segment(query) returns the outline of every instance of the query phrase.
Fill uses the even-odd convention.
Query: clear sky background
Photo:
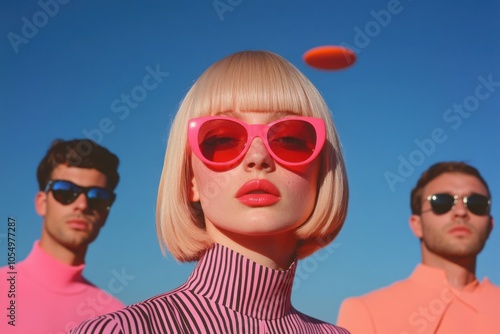
[[[251,49],[277,52],[299,68],[318,88],[332,111],[343,146],[349,178],[351,195],[348,215],[343,230],[332,245],[300,263],[292,300],[297,309],[326,321],[335,322],[340,303],[346,297],[363,294],[408,276],[420,259],[419,245],[408,226],[410,192],[423,170],[439,160],[463,160],[477,167],[489,183],[493,196],[493,216],[499,216],[500,176],[499,170],[500,154],[500,3],[494,0],[437,2],[428,0],[324,1],[260,1],[238,0],[204,1],[76,1],[0,1],[0,125],[0,266],[7,263],[6,237],[8,216],[16,220],[17,259],[24,259],[40,234],[41,221],[34,209],[34,196],[37,191],[36,168],[52,140],[89,136],[120,156],[118,196],[103,231],[88,253],[85,276],[129,304],[172,289],[185,282],[194,264],[181,264],[160,252],[155,231],[155,205],[169,126],[179,104],[197,77],[212,63],[236,51]],[[332,72],[314,70],[302,62],[302,55],[307,49],[321,45],[345,45],[358,54],[357,63],[347,70]],[[497,225],[479,259],[477,274],[500,285],[500,231]],[[156,70],[158,84],[145,89],[143,78]],[[126,94],[132,97],[128,103],[122,98]]]

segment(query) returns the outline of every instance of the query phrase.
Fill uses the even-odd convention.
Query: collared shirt
[[[71,266],[61,262],[48,254],[42,249],[37,241],[28,257],[11,268],[7,267],[0,268],[1,317],[0,324],[0,333],[4,334],[17,333],[21,334],[32,333],[55,334],[63,333],[85,320],[96,316],[123,308],[124,306],[121,302],[85,279],[82,275],[85,265]],[[8,296],[7,291],[13,291]],[[8,307],[12,308],[6,311]]]
[[[444,271],[442,270],[419,264],[410,277],[386,287],[356,298],[349,298],[344,301],[341,306],[338,319],[338,324],[348,329],[354,334],[430,334],[455,334],[459,333],[488,334],[500,334],[500,288],[494,285],[486,278],[481,283],[475,280],[461,289],[456,289],[449,284]]]
[[[275,270],[262,266],[234,251],[219,244],[214,244],[204,255],[185,284],[172,291],[130,306],[125,309],[85,322],[70,333],[112,333],[116,334],[135,333],[221,333],[225,334],[236,333],[298,333],[302,334],[315,333],[350,333],[343,329],[299,313],[291,304],[291,292],[296,266],[295,261],[287,271]]]

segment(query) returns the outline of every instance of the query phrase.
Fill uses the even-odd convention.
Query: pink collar
[[[31,252],[28,256],[22,263],[22,269],[26,279],[34,280],[35,281],[54,291],[68,293],[76,293],[80,292],[88,286],[89,282],[81,275],[86,265],[71,266],[61,262],[44,251],[40,246],[39,241],[36,241]]]

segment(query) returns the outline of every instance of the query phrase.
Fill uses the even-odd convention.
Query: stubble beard
[[[487,237],[487,233],[485,231],[484,233],[468,223],[464,222],[450,222],[439,231],[435,230],[424,230],[424,234],[423,243],[428,250],[433,253],[449,259],[458,259],[467,258],[478,255],[481,252],[485,245]],[[468,227],[472,234],[463,236],[454,236],[447,232],[456,225]]]

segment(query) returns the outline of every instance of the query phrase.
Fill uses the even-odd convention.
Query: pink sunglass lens
[[[228,120],[212,120],[206,122],[199,128],[198,141],[201,153],[209,161],[220,163],[228,162],[238,157],[244,149],[247,141],[247,133],[245,128],[241,125],[235,122]]]
[[[270,147],[274,154],[284,161],[294,163],[306,161],[308,159],[313,155],[317,140],[314,126],[307,122],[300,120],[294,120],[286,121],[286,120],[273,125],[268,132],[267,139]]]

